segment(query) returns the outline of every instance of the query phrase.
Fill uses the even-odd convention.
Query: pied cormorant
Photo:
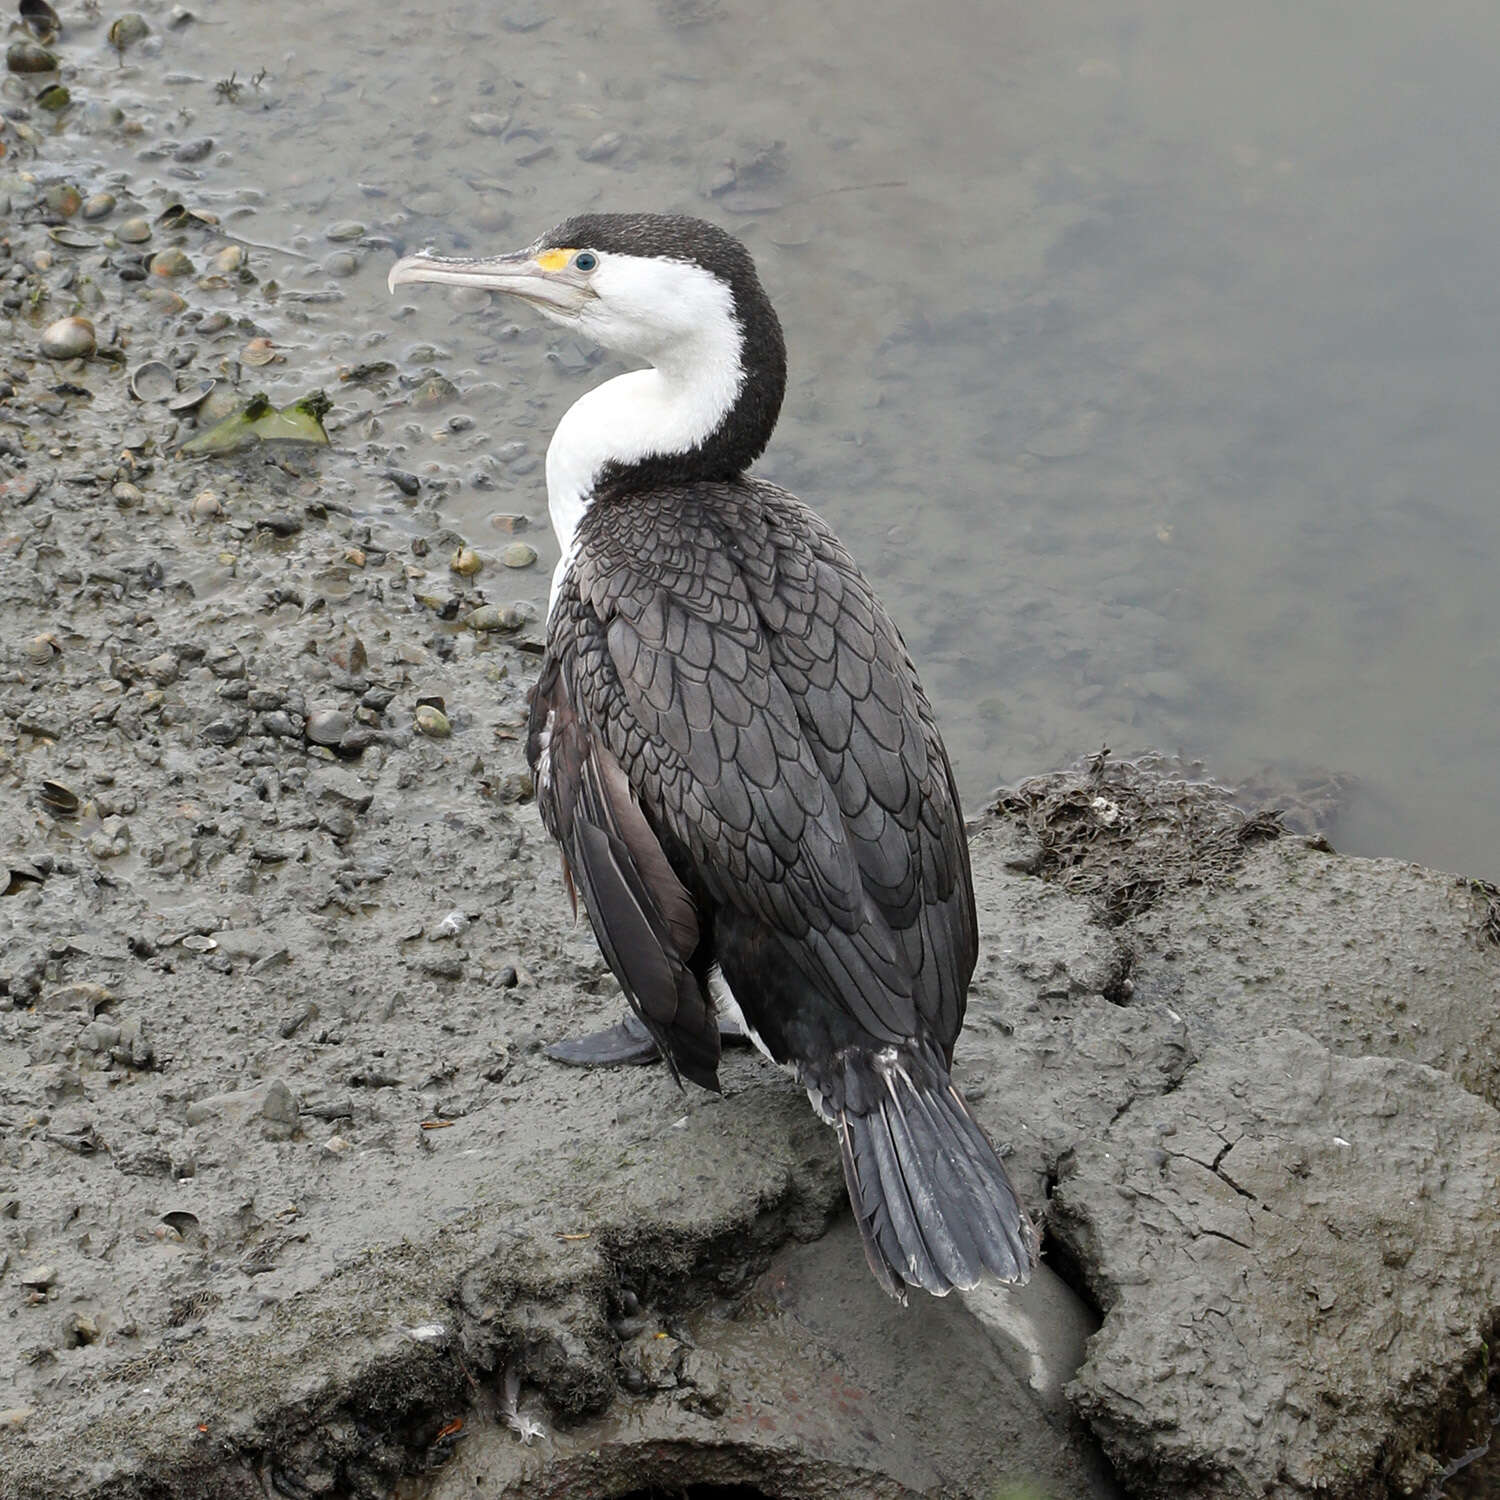
[[[593,213],[568,220],[519,253],[468,259],[412,254],[394,265],[389,284],[429,282],[506,292],[596,343],[646,364],[583,395],[560,420],[546,457],[549,512],[561,550],[548,608],[546,656],[531,704],[528,747],[541,814],[584,901],[598,943],[639,1019],[678,1075],[717,1090],[721,1015],[736,1003],[752,1039],[805,1086],[816,1111],[836,1128],[849,1192],[872,1271],[888,1293],[973,1287],[982,1277],[1025,1282],[1038,1242],[998,1156],[949,1078],[977,953],[976,915],[963,819],[948,756],[904,642],[864,576],[823,520],[793,495],[745,472],[768,444],[786,388],[782,328],[742,244],[718,227],[686,216]]]

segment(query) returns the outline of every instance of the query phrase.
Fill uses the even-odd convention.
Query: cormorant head
[[[422,253],[400,259],[388,275],[390,288],[413,281],[477,287],[515,296],[608,349],[663,367],[702,357],[705,344],[736,345],[739,362],[749,366],[772,364],[784,372],[784,349],[779,325],[744,245],[716,225],[686,216],[654,214],[588,214],[566,220],[523,251],[487,257],[451,258]]]
[[[663,396],[674,415],[663,420],[664,407],[621,414],[618,431],[599,429],[603,468],[589,480],[598,487],[637,487],[689,478],[722,479],[741,473],[764,449],[776,422],[785,388],[786,360],[782,331],[747,251],[737,239],[713,224],[686,216],[653,214],[588,214],[566,220],[523,251],[487,257],[452,258],[423,253],[404,257],[389,272],[389,287],[418,282],[474,287],[509,294],[612,351],[647,362],[661,372]],[[601,411],[596,403],[586,408],[592,420]]]

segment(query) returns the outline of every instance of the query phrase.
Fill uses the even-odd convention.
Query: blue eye
[[[593,252],[581,251],[575,256],[573,264],[576,269],[583,272],[589,272],[596,268],[598,263],[598,258]]]

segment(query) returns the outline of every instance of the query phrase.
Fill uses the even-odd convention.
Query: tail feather
[[[894,1148],[895,1165],[912,1205],[918,1241],[925,1246],[935,1276],[913,1282],[940,1295],[965,1276],[968,1267],[976,1263],[977,1250],[963,1214],[953,1212],[952,1205],[960,1200],[963,1184],[944,1169],[946,1160],[923,1149],[913,1131],[912,1124],[894,1097],[881,1101],[882,1128],[872,1132],[877,1139],[886,1138]]]
[[[865,1075],[852,1079],[836,1118],[847,1184],[872,1271],[887,1292],[903,1300],[905,1285],[916,1286],[940,1296],[955,1288],[968,1289],[986,1278],[1024,1284],[1034,1266],[1037,1237],[996,1152],[943,1071],[928,1058],[888,1052],[844,1056],[845,1068]]]
[[[892,1258],[879,1247],[886,1245],[898,1252],[900,1239],[887,1208],[868,1132],[851,1130],[846,1116],[841,1112],[834,1123],[839,1140],[847,1189],[856,1214],[869,1268],[882,1288],[889,1296],[906,1303],[905,1280],[894,1271]]]
[[[960,1183],[976,1229],[982,1263],[989,1274],[1002,1281],[1016,1280],[1024,1285],[1034,1264],[1038,1235],[1021,1205],[1002,1162],[963,1099],[949,1081],[936,1094],[915,1089],[917,1103],[930,1120],[935,1135],[947,1141],[952,1154],[939,1156],[945,1168],[951,1168]]]

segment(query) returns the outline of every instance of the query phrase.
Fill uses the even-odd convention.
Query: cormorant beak
[[[513,295],[556,317],[575,318],[595,295],[582,273],[572,270],[570,254],[553,251],[525,251],[495,256],[474,258],[442,257],[420,252],[400,259],[390,270],[387,282],[392,293],[398,285],[423,282],[470,287]]]

